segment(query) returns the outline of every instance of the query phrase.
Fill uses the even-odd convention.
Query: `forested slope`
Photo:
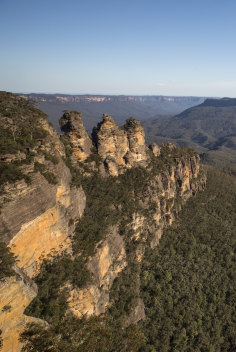
[[[136,263],[131,264],[127,270],[123,271],[114,282],[111,294],[114,303],[106,314],[97,318],[93,317],[88,320],[71,318],[67,318],[63,323],[46,330],[42,328],[32,328],[24,333],[23,338],[27,343],[25,351],[47,351],[50,345],[53,351],[62,351],[65,345],[71,351],[111,351],[168,352],[197,351],[195,352],[235,351],[236,346],[235,325],[235,257],[234,259],[236,220],[236,179],[209,167],[207,189],[189,200],[177,219],[169,228],[165,230],[159,246],[153,250],[147,247],[141,267]],[[124,311],[130,307],[135,301],[135,289],[137,272],[141,273],[141,296],[144,302],[146,319],[136,325],[132,325],[127,329],[122,328]],[[80,332],[76,329],[80,325]]]
[[[143,327],[148,343],[141,351],[236,351],[235,302],[235,285],[236,279],[235,256],[236,224],[236,179],[213,169],[208,169],[208,176],[207,189],[188,201],[187,205],[183,210],[178,220],[164,232],[160,245],[155,251],[147,251],[142,268],[142,295],[146,309],[146,320]]]
[[[203,153],[203,159],[205,163],[211,164],[219,167],[236,163],[236,99],[230,98],[225,98],[221,99],[207,99],[204,103],[186,110],[179,114],[173,117],[164,117],[142,121],[150,142],[162,143],[168,141],[174,142],[174,144],[190,146],[197,150],[198,152]]]

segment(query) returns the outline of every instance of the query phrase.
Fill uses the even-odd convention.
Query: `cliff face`
[[[17,219],[21,217],[22,223],[18,232],[11,232],[12,238],[8,243],[11,250],[15,255],[17,260],[17,269],[23,269],[24,277],[9,278],[6,282],[0,283],[0,328],[3,332],[4,346],[4,351],[20,351],[21,345],[17,343],[19,334],[23,329],[26,323],[34,321],[31,317],[28,317],[23,314],[24,310],[37,294],[37,288],[33,283],[30,285],[25,282],[25,278],[33,278],[38,272],[43,259],[49,259],[65,250],[71,252],[71,241],[69,237],[73,230],[73,226],[69,226],[69,219],[77,219],[82,216],[85,205],[85,195],[81,188],[72,191],[61,184],[52,191],[51,196],[55,198],[50,200],[53,204],[48,203],[48,209],[41,211],[44,202],[38,198],[34,208],[34,213],[29,221],[23,217],[25,213],[30,214],[30,206],[29,199],[22,196],[15,204],[9,203],[1,215],[4,219],[5,225],[11,222],[12,218],[6,216],[10,207]],[[10,305],[11,307],[10,312],[4,311],[4,307]],[[32,199],[36,199],[33,190],[27,189],[32,192]],[[24,206],[19,206],[19,201]],[[38,213],[36,210],[38,205]]]
[[[75,288],[70,291],[69,304],[69,310],[79,317],[86,315],[88,316],[93,315],[98,315],[105,312],[106,309],[109,304],[109,291],[115,278],[127,265],[124,241],[118,232],[118,226],[110,229],[107,238],[98,247],[95,255],[89,259],[88,266],[93,276],[92,283],[87,287],[83,289],[77,289]]]
[[[199,172],[199,161],[200,159],[198,155],[190,156],[186,155],[185,157],[175,159],[173,164],[168,166],[167,170],[161,172],[153,177],[145,193],[145,198],[141,202],[140,213],[133,213],[133,218],[130,223],[130,227],[133,231],[133,237],[137,242],[145,242],[149,241],[151,247],[154,248],[158,243],[161,237],[164,227],[171,225],[180,210],[189,197],[193,196],[199,191],[204,189],[206,185],[206,175]],[[137,260],[141,262],[143,250],[144,252],[146,246],[141,243],[141,245],[139,244],[136,251],[137,255]],[[143,216],[143,210],[149,210],[148,216]],[[150,210],[150,204],[153,210]],[[151,241],[149,237],[151,233]]]
[[[1,179],[1,189],[0,240],[7,244],[16,258],[16,275],[0,282],[0,327],[4,338],[3,351],[20,351],[20,346],[17,342],[19,334],[23,329],[26,322],[34,320],[23,314],[25,308],[37,294],[37,287],[30,279],[38,273],[42,261],[58,254],[65,250],[71,252],[71,243],[70,236],[74,230],[73,222],[81,217],[85,208],[86,198],[82,188],[71,187],[71,174],[62,159],[65,155],[64,147],[57,134],[44,117],[38,116],[37,110],[33,108],[32,112],[37,118],[37,129],[44,131],[40,138],[35,140],[28,149],[23,147],[20,139],[17,146],[17,135],[26,124],[24,115],[20,112],[15,122],[10,117],[2,115],[7,111],[1,111],[0,124],[5,137],[9,131],[15,131],[15,137],[13,133],[14,153],[6,153],[2,147],[0,156],[3,170],[7,172],[13,168],[14,176],[18,173],[20,179],[13,182],[5,182]],[[15,148],[21,148],[20,152],[15,152]],[[15,103],[25,103],[20,100]],[[23,109],[24,114],[29,110]],[[9,305],[10,309],[3,309]],[[36,127],[32,125],[32,130]]]
[[[11,119],[5,109],[1,116],[2,127],[9,133],[15,146],[10,153],[6,151],[0,155],[2,165],[9,170],[13,169],[18,176],[10,181],[2,180],[1,189],[0,240],[6,242],[17,259],[15,269],[16,275],[0,281],[0,328],[3,332],[3,351],[20,351],[22,345],[17,342],[19,334],[24,328],[26,322],[34,321],[36,318],[24,316],[24,310],[38,293],[38,289],[33,281],[40,272],[42,263],[44,259],[53,261],[53,257],[61,255],[66,252],[73,262],[77,258],[82,258],[91,274],[91,281],[81,288],[68,279],[59,290],[66,288],[69,293],[67,300],[68,307],[65,314],[72,314],[78,317],[103,314],[115,302],[110,293],[115,282],[130,265],[140,265],[146,246],[156,247],[160,238],[164,227],[170,225],[187,199],[205,187],[206,177],[199,169],[199,156],[192,151],[181,151],[171,144],[160,146],[152,145],[149,150],[145,144],[144,130],[138,120],[129,119],[124,126],[118,127],[110,116],[104,114],[103,121],[94,129],[91,140],[83,126],[80,113],[74,112],[65,112],[60,122],[70,153],[69,158],[64,147],[55,131],[41,114],[37,119],[37,128],[34,136],[26,142],[30,145],[25,149],[26,141],[19,140],[28,121],[18,116],[17,122]],[[128,196],[125,201],[113,194],[116,204],[109,195],[109,205],[106,217],[119,214],[114,222],[105,229],[103,238],[96,242],[93,254],[84,254],[83,246],[78,250],[74,250],[75,223],[79,227],[81,223],[79,219],[85,214],[89,214],[91,201],[82,188],[80,178],[88,193],[88,183],[94,173],[100,173],[111,187],[115,185],[121,188],[121,193],[127,192]],[[144,305],[139,296],[139,278],[137,273],[136,282],[136,304],[127,315],[124,321],[124,326],[132,325],[145,318]],[[76,187],[70,183],[77,171],[80,175]],[[34,123],[38,113],[33,107],[30,113],[35,114]],[[126,180],[123,184],[122,177],[129,173]],[[18,99],[17,103],[24,104],[24,100]],[[110,189],[105,189],[104,194],[108,194]],[[97,237],[96,228],[91,227]],[[36,127],[31,126],[27,133]],[[83,244],[88,239],[82,238]]]

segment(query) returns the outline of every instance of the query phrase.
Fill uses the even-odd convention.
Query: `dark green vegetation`
[[[205,98],[195,97],[174,97],[152,96],[83,96],[55,94],[28,94],[27,97],[32,100],[36,101],[38,107],[48,114],[50,120],[54,125],[58,132],[60,133],[59,120],[64,110],[74,110],[82,112],[84,125],[90,132],[96,126],[104,112],[112,116],[117,124],[121,124],[125,123],[126,119],[132,116],[139,119],[143,119],[152,118],[156,116],[171,115],[177,114],[192,106],[196,105],[202,102]],[[96,97],[104,101],[99,101],[91,100]]]
[[[40,120],[44,120],[47,118],[46,114],[35,108],[33,104],[25,99],[6,92],[0,92],[0,157],[4,160],[6,159],[10,161],[1,161],[0,164],[0,185],[1,185],[7,182],[13,183],[16,181],[24,178],[28,184],[30,181],[30,177],[22,172],[21,165],[28,164],[32,161],[33,154],[31,151],[39,142],[41,140],[47,136],[48,132],[41,127]]]
[[[173,117],[164,117],[148,120],[143,122],[149,141],[160,143],[169,141],[179,145],[186,145],[194,147],[198,152],[203,153],[202,158],[205,163],[220,166],[232,165],[236,163],[236,99],[208,99],[200,105],[191,108]]]
[[[34,147],[38,140],[42,139],[48,134],[38,123],[40,118],[46,119],[47,115],[35,108],[31,102],[23,98],[18,97],[10,93],[4,92],[0,92],[0,127],[1,125],[0,134],[0,154],[15,154],[18,152],[27,152],[28,149]]]
[[[207,189],[188,201],[178,220],[169,228],[165,232],[161,240],[159,247],[154,250],[147,249],[142,265],[132,262],[132,254],[129,258],[129,265],[118,277],[114,282],[110,297],[114,303],[105,315],[98,318],[91,318],[87,320],[70,317],[64,318],[57,324],[52,324],[48,329],[31,325],[23,334],[21,339],[26,343],[24,351],[62,351],[65,347],[69,351],[140,352],[191,351],[195,352],[235,351],[236,347],[235,332],[235,264],[234,260],[236,221],[236,180],[234,176],[230,176],[214,169],[209,169]],[[126,316],[137,303],[137,286],[136,275],[141,275],[141,296],[145,302],[146,320],[126,329],[122,328]]]
[[[21,341],[25,343],[22,351],[27,352],[31,351],[34,352],[62,352],[66,351],[71,352],[135,352],[139,351],[140,347],[144,345],[145,341],[145,337],[138,326],[132,326],[124,330],[118,331],[115,328],[113,320],[107,317],[97,317],[77,319],[76,318],[68,317],[63,320],[59,326],[51,326],[47,329],[33,324],[28,326],[28,327],[21,336]]]
[[[142,295],[145,305],[147,318],[143,325],[143,330],[148,340],[148,344],[142,351],[223,351],[235,351],[236,347],[235,304],[236,299],[235,294],[236,273],[235,260],[236,224],[236,179],[213,169],[208,172],[207,189],[188,201],[187,205],[181,213],[180,217],[170,228],[165,231],[158,248],[154,251],[148,250],[143,262],[141,279],[142,289]]]
[[[13,254],[10,251],[6,244],[2,242],[0,242],[0,281],[4,280],[4,278],[15,275],[15,271],[12,269],[13,265],[15,262]]]
[[[23,173],[17,164],[18,163],[13,162],[11,163],[1,162],[0,160],[0,185],[2,185],[7,182],[12,183],[16,182],[17,180],[24,179],[28,183],[30,183],[30,177],[26,175],[23,174]]]
[[[126,214],[126,217],[131,216],[133,212],[139,208],[138,201],[142,197],[142,193],[145,189],[148,183],[148,173],[145,169],[139,168],[135,168],[116,178],[114,177],[104,178],[97,174],[89,178],[83,178],[82,185],[87,197],[87,202],[84,215],[77,227],[73,239],[73,248],[75,252],[82,251],[86,255],[93,255],[95,247],[98,242],[105,238],[109,226],[115,225],[123,218],[122,214]]]
[[[24,98],[5,92],[0,92],[0,171],[0,186],[5,184],[6,182],[13,183],[23,178],[28,185],[31,181],[30,174],[24,174],[25,165],[29,165],[34,162],[34,158],[39,153],[43,155],[45,159],[45,164],[42,164],[36,161],[34,164],[34,172],[40,172],[50,184],[57,184],[57,179],[54,173],[48,170],[48,164],[56,165],[59,161],[56,156],[40,148],[41,144],[47,139],[48,133],[43,127],[44,122],[47,123],[47,115],[36,108],[32,102],[27,100]]]

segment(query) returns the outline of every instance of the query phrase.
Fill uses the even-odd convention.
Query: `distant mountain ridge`
[[[203,102],[205,98],[201,97],[186,97],[164,96],[143,96],[109,95],[77,95],[55,94],[39,94],[34,93],[30,94],[19,94],[28,99],[36,102],[39,108],[48,114],[50,120],[54,125],[58,132],[60,130],[58,122],[62,114],[63,110],[75,110],[82,113],[84,125],[88,131],[91,131],[94,125],[98,123],[104,112],[112,116],[118,125],[123,124],[127,118],[133,117],[144,120],[151,118],[169,115],[175,115],[195,105],[197,105]]]
[[[51,102],[55,101],[68,102],[97,102],[114,101],[118,101],[122,102],[127,101],[152,102],[156,102],[157,101],[161,102],[168,101],[166,102],[185,103],[183,102],[192,104],[193,102],[197,103],[204,98],[200,97],[188,96],[177,96],[145,95],[141,96],[129,95],[93,95],[87,94],[83,95],[51,94],[29,93],[31,94],[20,94],[23,96],[38,102],[44,102],[46,101]]]
[[[209,99],[209,98],[204,101],[201,105],[206,106],[223,107],[232,106],[236,106],[236,98],[225,98],[227,97],[220,99]]]
[[[201,104],[186,110],[179,114],[173,117],[161,118],[153,120],[143,121],[147,134],[149,134],[150,141],[161,142],[171,141],[180,145],[186,145],[191,146],[203,153],[203,159],[214,164],[236,164],[236,98],[224,98],[222,99],[207,99]]]

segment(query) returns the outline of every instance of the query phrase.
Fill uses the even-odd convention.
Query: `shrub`
[[[14,256],[10,251],[6,244],[4,242],[0,242],[0,281],[1,281],[7,277],[9,277],[15,275],[15,271],[12,268],[15,262],[15,260]]]

